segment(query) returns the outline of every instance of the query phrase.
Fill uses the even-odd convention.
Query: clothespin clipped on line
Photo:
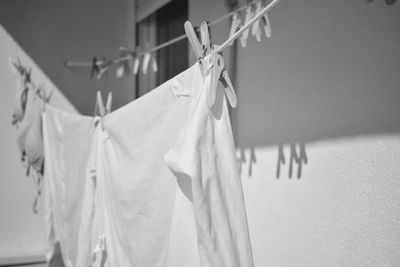
[[[257,41],[260,42],[261,40],[262,34],[261,32],[263,27],[266,38],[271,38],[271,25],[269,21],[268,14],[266,11],[252,26],[251,24],[251,35],[255,36]],[[252,3],[248,3],[248,5],[246,9],[245,24],[247,24],[251,19],[262,11],[263,7],[262,1],[260,0],[254,5],[256,5],[255,10]],[[249,34],[249,30],[245,30],[240,38],[240,41],[242,45],[242,47],[246,47],[247,43],[247,39]],[[233,31],[232,35],[230,35],[231,37],[234,33]],[[233,25],[233,20],[232,23]]]
[[[25,86],[30,83],[31,83],[31,71],[30,67],[29,69],[23,66],[18,57],[14,57],[9,60],[10,65],[13,73],[13,75],[19,74],[23,79],[24,84]]]
[[[46,104],[50,102],[52,96],[54,91],[53,88],[47,95],[45,88],[46,87],[42,84],[40,84],[35,90],[35,97],[39,97],[41,99],[42,103],[42,109],[44,112]]]
[[[151,63],[151,65],[153,72],[157,72],[158,71],[158,67],[155,56],[155,53],[151,51],[150,47],[150,43],[147,42],[145,45],[145,51],[148,51],[144,53],[144,55],[142,65],[142,70],[143,74],[147,75],[149,66]]]
[[[23,119],[25,112],[27,102],[27,98],[29,87],[28,87],[31,80],[31,70],[28,71],[20,62],[19,58],[15,57],[9,59],[9,63],[12,70],[14,76],[19,75],[21,79],[18,79],[18,83],[16,89],[16,94],[14,102],[14,109],[12,117],[12,124],[17,125]]]
[[[223,85],[226,95],[230,104],[233,108],[237,108],[237,98],[234,90],[233,85],[230,79],[221,53],[217,53],[213,50],[212,61],[211,80],[209,96],[208,97],[208,105],[210,109],[215,103],[216,95],[217,95],[218,83],[220,80]],[[214,46],[214,50],[218,48],[217,46]]]
[[[109,92],[107,98],[106,106],[104,106],[104,104],[101,92],[97,90],[96,101],[94,116],[98,116],[103,117],[107,114],[111,112],[112,98],[112,92]]]
[[[136,75],[138,74],[140,62],[139,56],[140,54],[141,49],[138,45],[138,47],[136,47],[136,55],[137,55],[134,60],[133,67],[133,74]]]
[[[251,35],[255,36],[257,41],[260,42],[261,40],[261,32],[260,19],[259,19],[252,25],[251,30]],[[259,13],[262,9],[262,5],[261,1],[259,1],[256,3],[255,14]]]
[[[142,70],[145,75],[146,75],[148,71],[148,67],[151,62],[151,65],[153,72],[157,72],[158,70],[158,66],[156,61],[155,56],[152,52],[149,52],[145,53],[142,65]]]
[[[256,35],[257,40],[261,40],[261,24],[264,28],[265,35],[267,38],[271,38],[271,27],[267,12],[265,12],[259,20],[255,23],[252,25],[257,29],[253,30],[257,32],[253,34],[254,35]],[[262,10],[263,9],[262,2],[263,1],[259,0],[256,4],[256,10],[254,15],[259,14]]]
[[[128,59],[124,59],[119,61],[116,72],[116,77],[120,78],[121,77],[125,75],[127,75],[131,73],[129,62],[129,60]],[[133,51],[128,50],[126,47],[119,47],[119,57],[122,58],[131,57],[129,58],[134,59],[135,57],[135,52]]]
[[[252,19],[254,15],[253,12],[253,8],[251,3],[248,3],[246,10],[245,19],[244,23],[245,25]],[[242,34],[240,38],[241,43],[242,47],[246,47],[247,45],[247,41],[249,34],[249,29],[246,29]]]
[[[221,53],[217,53],[218,46],[214,45],[211,47],[210,36],[207,23],[203,21],[201,24],[200,29],[201,43],[198,39],[192,25],[189,21],[186,21],[184,25],[185,31],[190,43],[199,62],[203,67],[203,73],[206,74],[210,71],[211,75],[210,88],[209,93],[207,97],[207,103],[209,108],[213,107],[215,103],[219,81],[221,81],[225,91],[225,93],[231,106],[234,108],[237,106],[237,100],[236,95],[234,91],[232,83],[227,72],[225,64]],[[210,56],[208,64],[203,62],[206,56]],[[206,64],[209,66],[204,66]]]
[[[112,63],[111,61],[107,61],[107,60],[104,56],[100,61],[97,57],[93,57],[92,62],[92,67],[90,76],[93,80],[93,78],[99,79],[106,73],[107,73],[109,67]]]
[[[233,36],[233,35],[241,26],[242,25],[240,16],[238,11],[235,11],[232,17],[232,20],[230,30],[229,37]],[[231,46],[233,44],[233,40],[229,45]]]

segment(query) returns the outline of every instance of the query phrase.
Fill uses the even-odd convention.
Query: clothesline
[[[255,22],[266,12],[276,5],[280,0],[273,0],[260,12],[253,17],[247,24],[242,27],[232,36],[226,41],[218,48],[218,52],[220,52],[224,49],[233,41],[239,37],[241,33],[251,26]],[[147,53],[153,53],[168,46],[187,38],[187,34],[182,34],[182,35],[156,46],[149,50],[138,54],[136,57],[140,57],[145,55]],[[258,1],[251,1],[251,2],[238,8],[215,20],[207,24],[210,26],[210,27],[233,16],[237,12],[241,11],[247,8],[248,5],[252,5]],[[93,67],[93,62],[66,61],[65,64],[66,67]],[[130,55],[127,56],[117,57],[108,61],[108,63],[113,64],[119,63],[123,61],[131,59],[133,57]],[[99,62],[100,64],[105,63],[100,60]]]

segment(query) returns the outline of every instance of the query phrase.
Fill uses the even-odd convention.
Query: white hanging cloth
[[[97,127],[95,134],[97,144],[93,163],[95,175],[86,178],[86,191],[82,216],[86,226],[81,228],[80,235],[85,242],[80,242],[77,266],[85,266],[104,261],[104,266],[252,266],[252,255],[242,190],[229,120],[227,105],[223,91],[219,90],[213,109],[208,108],[207,99],[210,83],[210,75],[203,76],[198,62],[192,67],[135,101],[105,116],[101,121],[102,127]]]

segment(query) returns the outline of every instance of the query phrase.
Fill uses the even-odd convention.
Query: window
[[[154,13],[136,24],[136,45],[139,46],[141,51],[145,51],[150,49],[155,46],[170,40],[185,33],[183,25],[188,16],[188,0],[174,0],[165,5]],[[174,44],[157,51],[154,55],[158,65],[158,70],[155,74],[150,67],[146,75],[140,70],[139,74],[136,78],[136,97],[139,97],[183,71],[188,67],[188,41],[185,39]]]

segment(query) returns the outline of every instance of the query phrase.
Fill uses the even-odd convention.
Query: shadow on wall
[[[303,165],[308,165],[308,158],[305,143],[290,143],[289,146],[289,154],[285,156],[284,148],[284,144],[278,144],[278,154],[276,164],[276,178],[279,179],[285,167],[286,167],[288,171],[287,178],[297,177],[298,180],[302,177]],[[257,163],[257,158],[256,153],[254,147],[250,147],[248,157],[246,157],[246,150],[242,148],[239,149],[239,155],[238,159],[239,165],[239,171],[242,175],[246,171],[247,176],[251,178],[253,174],[253,169]],[[243,166],[248,165],[248,169],[244,171]]]
[[[246,49],[238,47],[238,60],[236,81],[239,103],[237,110],[233,110],[233,125],[237,125],[237,144],[240,149],[251,148],[254,154],[254,148],[278,145],[278,155],[276,177],[280,177],[282,164],[289,163],[289,177],[294,175],[297,163],[297,177],[301,177],[303,165],[308,163],[305,144],[322,140],[400,132],[400,51],[399,47],[400,37],[400,5],[387,6],[380,0],[367,5],[362,1],[343,2],[326,0],[320,1],[299,0],[301,1],[283,1],[270,15],[272,30],[272,38],[258,43],[251,36]],[[282,148],[282,144],[290,144],[290,156],[285,158]],[[256,161],[254,155],[251,160]]]

